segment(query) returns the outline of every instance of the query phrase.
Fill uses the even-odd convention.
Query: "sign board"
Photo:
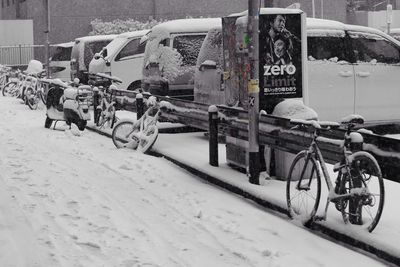
[[[241,107],[247,110],[251,102],[248,94],[259,88],[260,108],[270,113],[275,105],[284,98],[301,98],[306,99],[307,89],[307,59],[306,16],[303,11],[296,9],[270,8],[261,8],[259,18],[259,81],[250,80],[246,58],[248,54],[247,13],[245,12],[224,17],[222,21],[223,47],[223,61],[226,105]]]
[[[301,14],[266,14],[260,16],[259,22],[260,26],[259,46],[260,78],[262,81],[260,85],[262,93],[262,97],[297,98],[301,98],[303,90],[303,72],[302,67],[304,59],[302,53],[302,19]]]

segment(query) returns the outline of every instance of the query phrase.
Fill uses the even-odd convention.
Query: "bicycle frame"
[[[326,219],[328,209],[330,202],[338,201],[344,199],[349,199],[352,195],[352,193],[340,194],[335,193],[333,184],[331,178],[327,169],[326,164],[321,151],[317,143],[318,135],[314,132],[312,135],[312,141],[307,151],[307,157],[303,169],[302,169],[300,178],[297,184],[297,188],[307,190],[307,188],[301,186],[301,183],[304,177],[304,175],[311,157],[313,157],[320,166],[324,178],[329,192],[327,201],[323,216],[321,217],[322,221]],[[343,173],[350,172],[350,165],[349,161],[348,156],[351,152],[347,152],[346,146],[343,145],[343,159],[340,163],[340,166],[337,167],[337,170],[341,170],[345,167],[345,171],[340,171]],[[309,188],[312,180],[311,178],[308,183],[308,188]],[[319,172],[319,170],[312,170],[312,172],[315,171]]]

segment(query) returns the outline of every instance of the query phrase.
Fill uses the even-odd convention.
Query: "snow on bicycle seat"
[[[314,128],[317,129],[327,130],[333,128],[337,128],[341,125],[340,124],[336,122],[326,121],[307,120],[302,119],[291,119],[290,122],[296,125],[306,126],[307,127],[309,126]]]
[[[341,123],[344,124],[364,124],[365,119],[360,115],[356,114],[351,114],[341,119]]]
[[[120,83],[122,83],[122,80],[119,78],[115,76],[111,76],[104,73],[98,73],[94,74],[96,75],[103,78],[108,79],[115,82]]]

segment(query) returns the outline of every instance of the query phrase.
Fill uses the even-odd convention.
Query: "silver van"
[[[344,24],[336,21],[307,18],[306,25],[307,29],[308,59],[308,98],[304,101],[318,113],[318,119],[323,120],[339,121],[342,117],[352,114],[360,114],[369,122],[400,121],[400,91],[399,87],[400,81],[400,42],[379,30],[367,27]],[[204,57],[204,61],[198,61],[195,85],[195,91],[206,91],[211,90],[207,86],[214,80],[222,80],[222,69],[217,59],[208,58]],[[214,92],[214,96],[224,92],[225,98],[223,104],[229,104],[229,92],[222,82],[217,86],[212,87],[221,92]],[[209,45],[204,43],[199,54],[209,54],[202,49],[210,49]],[[194,101],[206,102],[204,95]],[[206,66],[215,64],[215,69]],[[210,99],[210,103],[217,102]],[[219,48],[221,55],[223,50]]]
[[[209,29],[217,25],[221,25],[221,18],[203,18],[201,19],[186,19],[174,20],[159,24],[153,27],[148,35],[142,40],[147,40],[143,65],[143,74],[142,87],[144,91],[148,91],[154,95],[169,96],[189,100],[193,100],[194,74],[197,57],[201,46],[206,35]]]

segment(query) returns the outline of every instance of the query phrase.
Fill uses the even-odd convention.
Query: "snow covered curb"
[[[248,183],[248,179],[245,174],[238,175],[237,171],[224,164],[220,164],[220,167],[213,167],[208,164],[207,159],[200,162],[193,163],[193,160],[186,158],[184,152],[179,156],[172,152],[170,147],[161,145],[155,145],[152,155],[163,157],[200,178],[230,191],[251,200],[264,207],[283,214],[287,213],[285,200],[268,196],[265,191],[266,186],[259,186]],[[394,247],[374,239],[372,234],[365,235],[357,229],[346,225],[335,225],[334,222],[317,222],[309,227],[315,230],[338,241],[345,243],[355,248],[361,249],[369,253],[371,253],[384,260],[395,264],[400,265],[400,253]],[[277,184],[282,181],[267,180],[265,182],[271,190],[277,191],[279,195],[285,194]],[[93,130],[107,136],[111,135],[100,131],[94,127],[88,127],[88,129]],[[239,175],[240,179],[237,179]]]

